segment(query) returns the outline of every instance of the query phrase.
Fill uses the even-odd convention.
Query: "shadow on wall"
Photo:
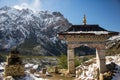
[[[82,45],[82,46],[74,48],[75,55],[80,56],[91,55],[95,55],[96,53],[96,49],[95,48],[91,48],[87,46]]]

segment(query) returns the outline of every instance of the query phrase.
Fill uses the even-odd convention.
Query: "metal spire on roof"
[[[84,15],[83,22],[83,23],[85,26],[87,21],[86,20],[86,15]]]

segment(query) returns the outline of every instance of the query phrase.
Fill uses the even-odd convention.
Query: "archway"
[[[89,44],[91,43],[87,44],[78,44],[74,42],[75,43],[71,44],[69,42],[67,50],[68,64],[68,69],[69,73],[74,74],[75,74],[75,67],[74,58],[75,54],[74,56],[75,52],[74,54],[74,48],[75,48],[82,45],[86,45],[92,48],[96,48],[96,56],[97,64],[99,67],[99,69],[100,73],[104,73],[107,69],[106,70],[105,59],[105,49],[106,51],[104,44],[100,43],[93,43]]]
[[[103,28],[98,25],[87,25],[86,22],[86,16],[84,16],[84,20],[83,21],[84,25],[72,25],[67,31],[61,32],[59,34],[59,38],[65,40],[68,46],[67,47],[68,66],[68,72],[71,74],[75,74],[75,68],[74,64],[75,66],[74,59],[74,48],[78,47],[82,45],[86,45],[92,48],[96,48],[96,55],[97,63],[99,67],[99,71],[100,73],[104,73],[107,70],[105,64],[106,66],[105,61],[105,50],[106,50],[105,46],[105,42],[108,38],[112,36],[120,34],[118,33],[120,32],[109,31]]]

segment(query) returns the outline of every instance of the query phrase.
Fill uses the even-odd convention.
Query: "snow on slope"
[[[96,63],[96,59],[94,58],[95,59],[91,59],[88,61],[83,65],[83,64],[77,67],[76,70],[77,68],[76,75],[76,79],[74,80],[92,80],[96,78],[97,76],[98,67]],[[119,55],[113,56],[106,56],[106,64],[108,64],[112,62],[114,62],[116,65],[116,67],[114,71],[114,76],[111,77],[113,77],[112,80],[120,80],[120,53]],[[17,80],[44,80],[40,77],[35,77],[38,75],[34,74],[30,74],[28,69],[26,72],[26,76],[25,77],[17,78]],[[30,64],[26,64],[26,68],[32,66],[36,68],[37,66],[38,65]],[[4,63],[1,63],[0,66],[0,70],[2,70],[4,69]],[[2,76],[3,72],[4,71],[1,71],[0,74],[0,80],[4,79],[3,78],[3,74]],[[43,79],[46,80],[48,79]]]
[[[20,10],[10,7],[5,6],[5,7],[0,8],[0,49],[9,49],[13,47],[14,46],[18,45],[22,43],[24,43],[25,39],[30,40],[28,39],[33,38],[32,40],[36,40],[31,42],[41,45],[42,48],[45,48],[41,51],[43,51],[51,53],[61,53],[59,52],[63,50],[62,48],[64,47],[65,50],[65,47],[59,42],[57,41],[60,40],[56,37],[59,32],[67,30],[70,26],[70,24],[66,18],[59,12],[40,11],[34,12],[32,10],[28,9],[24,9]],[[52,50],[53,48],[54,50],[54,51]],[[43,52],[42,52],[40,53],[45,53]],[[34,38],[33,37],[34,35]],[[50,48],[52,49],[49,49]],[[47,50],[48,49],[50,50]]]
[[[108,39],[109,40],[118,40],[116,41],[120,40],[120,34],[115,36],[114,36]]]
[[[40,78],[42,77],[37,74],[30,74],[29,70],[30,71],[31,70],[26,69],[25,73],[27,74],[23,77],[16,77],[15,79],[10,76],[9,76],[5,78],[9,78],[11,80],[49,80],[47,79]],[[0,80],[4,80],[3,76],[4,72],[4,67],[5,63],[3,61],[0,65]],[[27,63],[29,64],[25,64],[25,68],[27,68],[32,69],[29,67],[33,67],[33,69],[37,69],[38,67],[38,65]],[[48,73],[47,72],[47,74],[48,74]]]
[[[113,59],[112,60],[111,62],[113,62],[117,64],[116,69],[115,67],[115,72],[113,77],[112,80],[120,80],[120,55],[116,55],[118,56],[108,56],[106,57],[107,61],[108,62],[109,62],[109,58]]]
[[[76,69],[77,69],[76,74],[76,79],[74,80],[92,80],[97,78],[97,75],[98,67],[96,63],[96,59],[94,59],[96,58],[92,59],[86,62],[86,64],[78,66]],[[114,75],[112,79],[113,80],[120,80],[120,55],[115,55],[117,56],[107,56],[106,59],[106,64],[108,64],[112,62],[113,62],[117,65],[114,71]]]
[[[106,41],[106,44],[107,48],[110,48],[118,44],[120,44],[120,33],[119,35],[111,37]]]

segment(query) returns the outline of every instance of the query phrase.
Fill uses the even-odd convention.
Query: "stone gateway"
[[[99,66],[99,70],[100,74],[105,73],[103,72],[107,71],[105,61],[106,63],[105,58],[105,50],[106,50],[105,46],[105,42],[108,38],[112,36],[120,34],[117,32],[109,31],[103,28],[98,25],[87,25],[86,22],[86,16],[84,16],[83,25],[72,25],[67,31],[61,32],[58,34],[60,39],[61,39],[65,40],[68,46],[67,47],[68,66],[68,72],[71,74],[75,74],[75,70],[74,57],[74,48],[78,47],[83,45],[88,46],[92,48],[96,48],[96,57],[97,63]]]

